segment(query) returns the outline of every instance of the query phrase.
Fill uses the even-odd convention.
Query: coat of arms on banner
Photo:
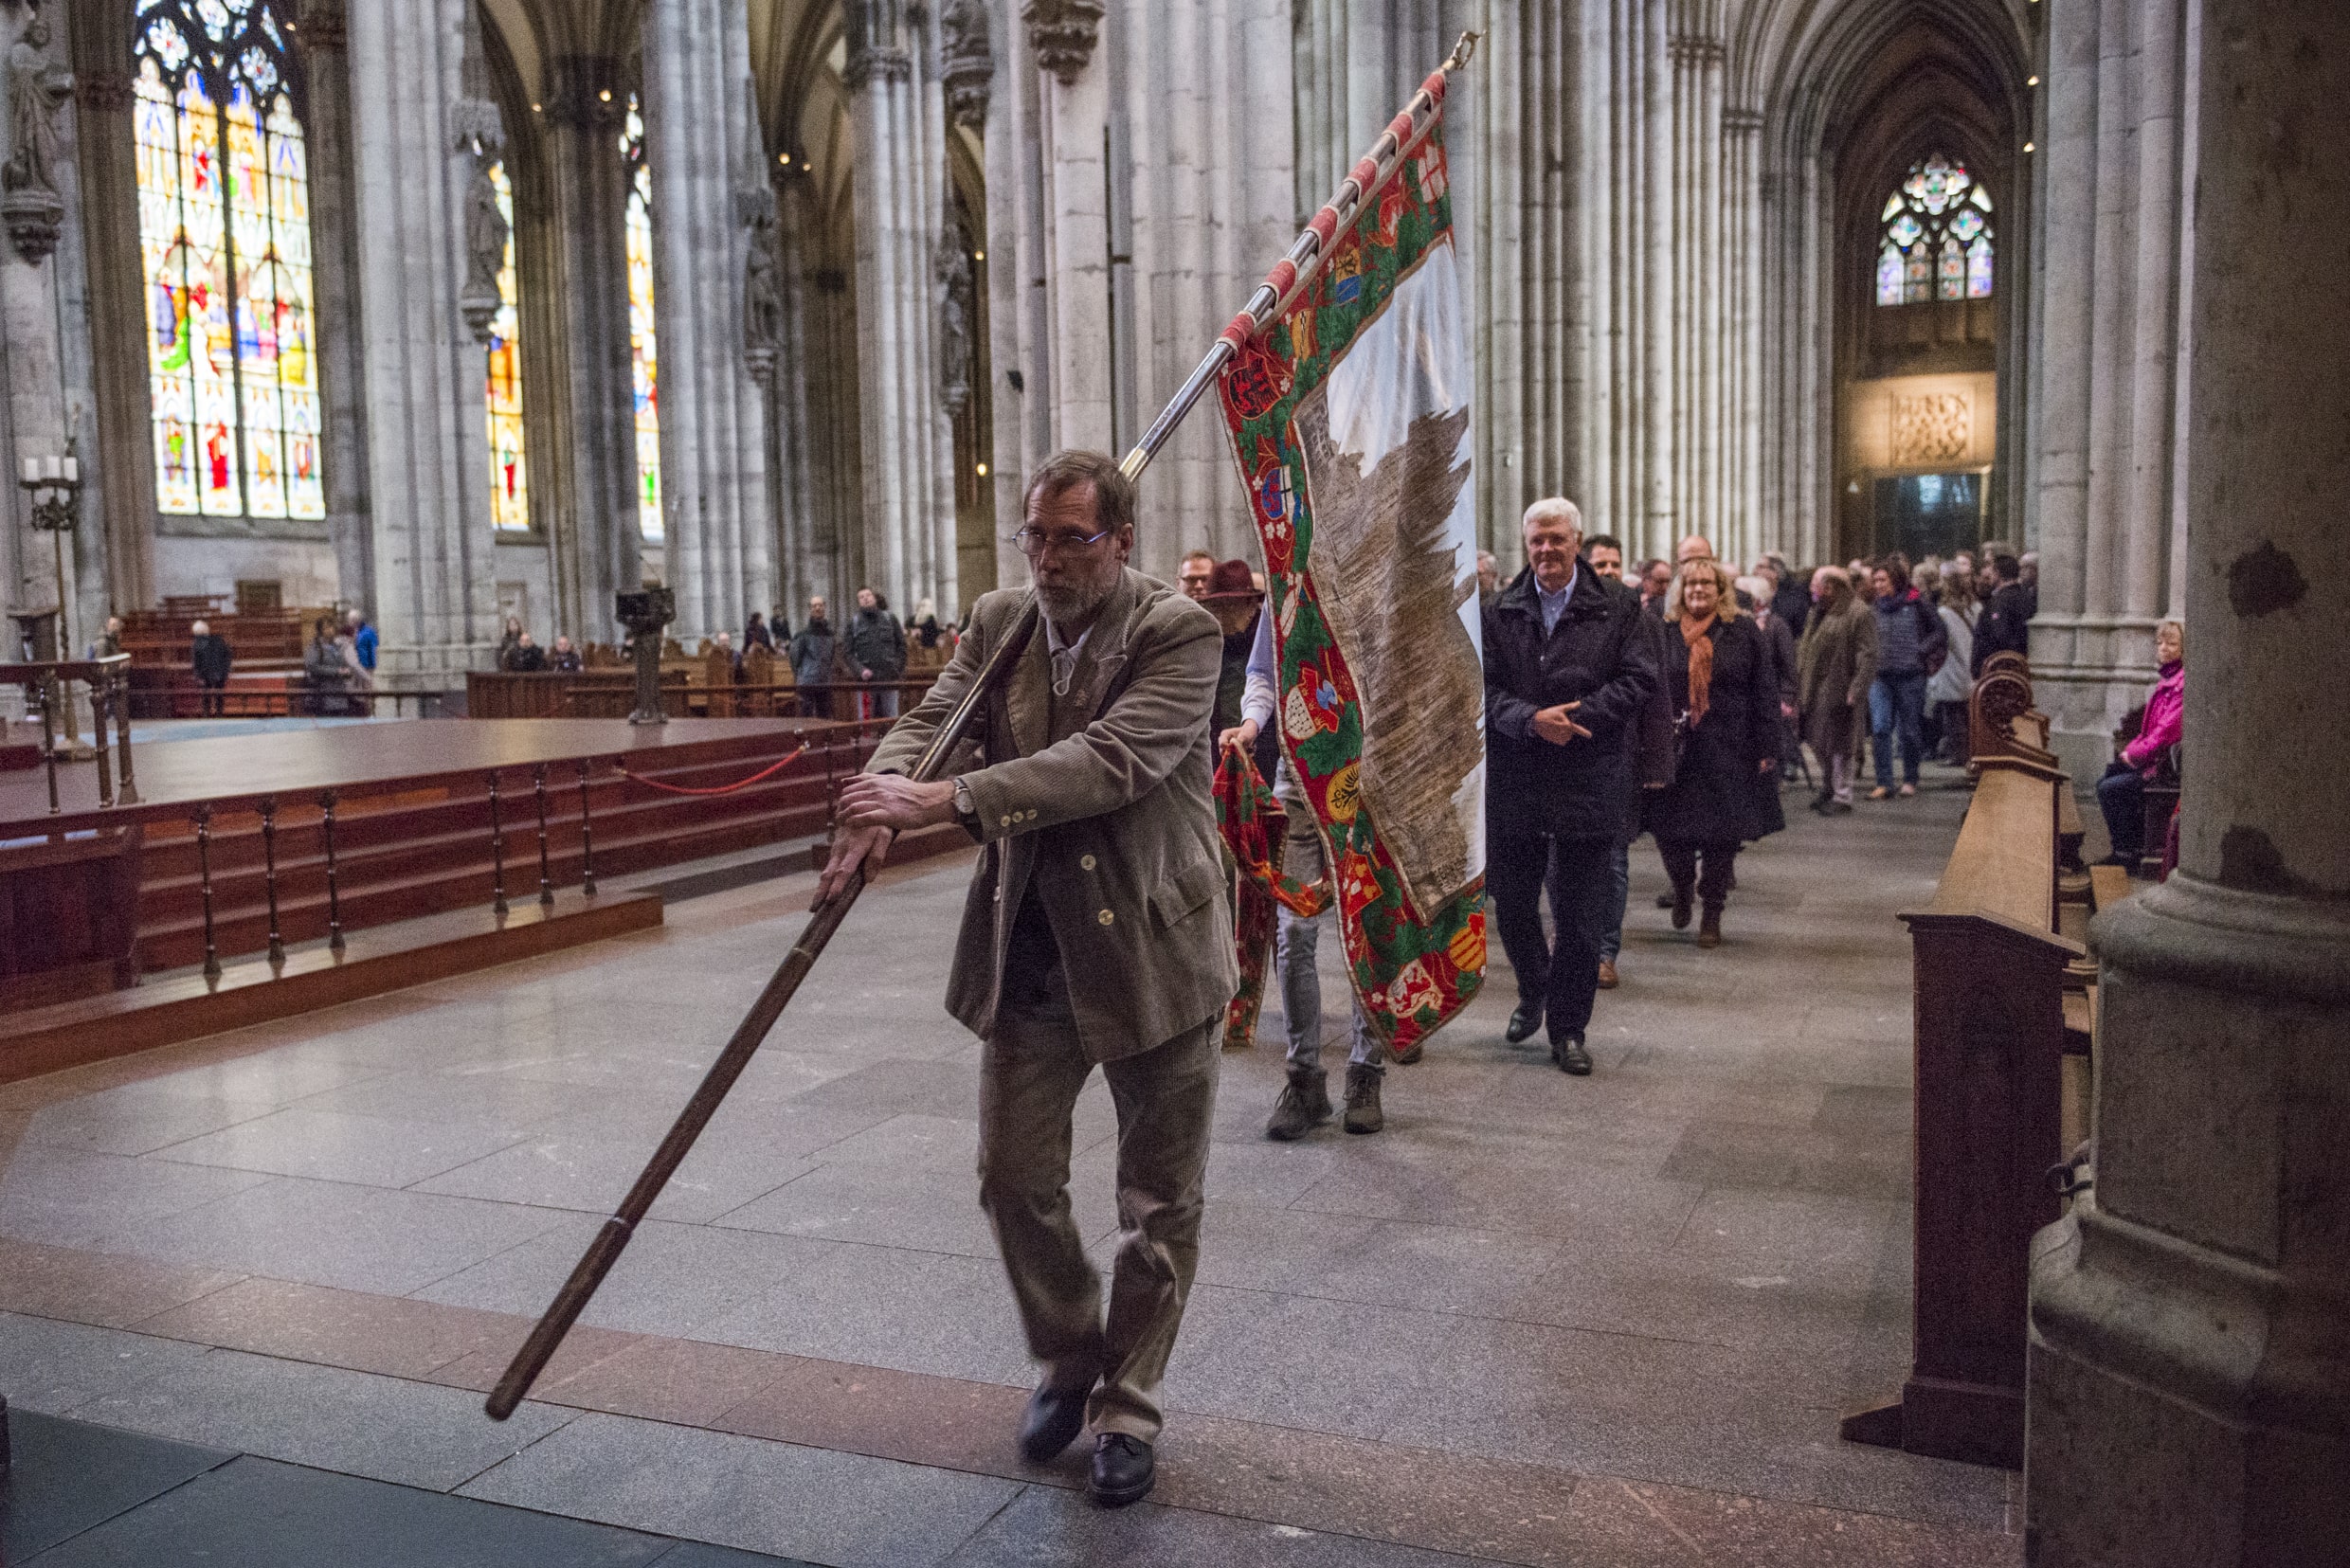
[[[1280,740],[1329,842],[1349,972],[1368,1016],[1400,1050],[1441,1025],[1473,995],[1483,973],[1483,688],[1470,458],[1470,368],[1439,118],[1282,315],[1239,350],[1220,388],[1235,453],[1264,545],[1278,635]]]

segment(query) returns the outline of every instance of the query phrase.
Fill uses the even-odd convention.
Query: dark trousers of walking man
[[[1497,932],[1517,978],[1520,1008],[1545,1018],[1553,1039],[1582,1036],[1592,1015],[1602,943],[1613,920],[1618,919],[1612,862],[1618,847],[1611,838],[1546,837],[1488,839],[1487,885],[1495,901]],[[1540,901],[1546,891],[1556,932],[1555,943],[1545,934],[1540,916]]]

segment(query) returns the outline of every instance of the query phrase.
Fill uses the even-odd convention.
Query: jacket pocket
[[[1199,860],[1161,883],[1149,893],[1148,902],[1155,926],[1163,931],[1174,928],[1223,891],[1224,874],[1220,860]]]

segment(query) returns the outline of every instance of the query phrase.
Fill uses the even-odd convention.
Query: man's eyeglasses
[[[1033,528],[1023,527],[1013,535],[1014,542],[1022,552],[1031,558],[1040,557],[1049,550],[1071,550],[1089,548],[1108,537],[1112,531],[1107,529],[1089,534],[1071,532],[1044,532]]]

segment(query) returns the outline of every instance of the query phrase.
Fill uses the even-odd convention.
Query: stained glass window
[[[304,135],[288,79],[291,62],[278,0],[136,0],[135,141],[159,509],[171,514],[316,519],[325,516]]]
[[[630,334],[641,530],[646,541],[660,542],[664,536],[660,478],[658,365],[652,244],[652,189],[649,163],[645,153],[644,127],[636,96],[630,95],[621,146],[628,176],[625,228]]]
[[[524,452],[523,398],[512,183],[502,158],[491,163],[487,171],[508,230],[502,263],[497,278],[500,305],[492,321],[487,377],[488,431],[492,463],[492,515],[496,529],[519,532],[531,527]]]
[[[1939,153],[1913,166],[1907,178],[1889,196],[1880,213],[1880,240],[1875,265],[1875,300],[1881,306],[1990,297],[1993,290],[1994,237],[1991,222],[1992,202],[1984,187],[1958,162]]]

